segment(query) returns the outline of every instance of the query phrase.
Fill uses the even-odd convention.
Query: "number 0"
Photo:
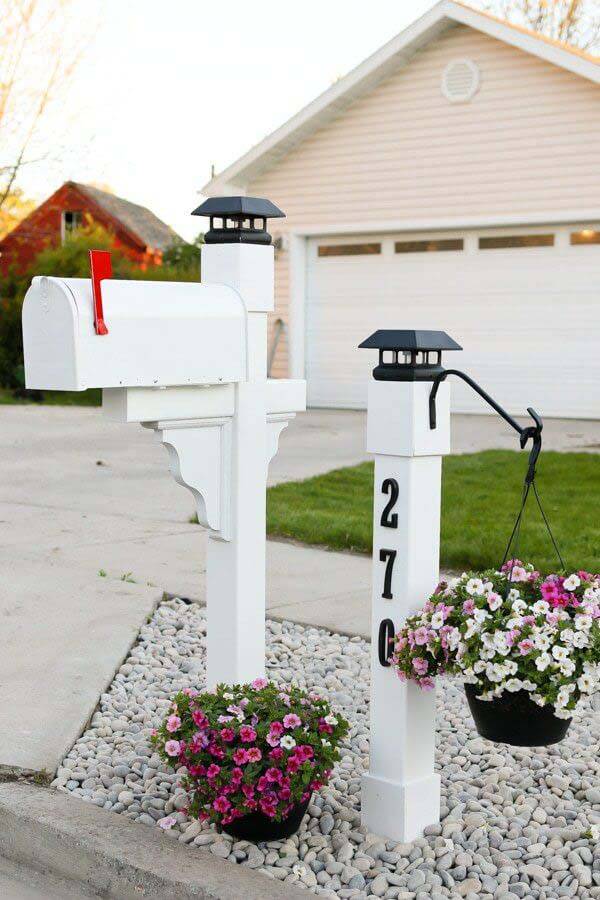
[[[399,489],[397,481],[391,478],[387,478],[383,481],[381,490],[383,494],[389,494],[390,496],[381,516],[380,524],[385,527],[397,529],[398,525],[398,515],[395,513],[389,516],[396,503],[399,495]]]
[[[393,599],[393,595],[391,590],[393,569],[397,552],[396,550],[384,549],[380,549],[379,560],[386,563],[384,579],[384,589],[382,595],[382,599]]]

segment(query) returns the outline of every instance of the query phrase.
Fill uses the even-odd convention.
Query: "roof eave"
[[[416,52],[448,28],[460,24],[464,24],[600,85],[600,65],[582,55],[547,41],[486,14],[452,0],[442,0],[438,4],[378,50],[245,154],[202,187],[200,192],[206,196],[214,196],[220,193],[243,193],[249,181],[285,155],[308,134],[328,123],[356,99],[385,78],[389,71],[409,62]]]

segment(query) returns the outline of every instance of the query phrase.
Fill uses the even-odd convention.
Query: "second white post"
[[[410,841],[420,835],[426,826],[440,820],[440,777],[434,771],[435,733],[435,693],[401,682],[389,664],[390,639],[408,617],[423,606],[439,581],[439,558],[442,455],[449,453],[450,427],[449,385],[441,384],[437,400],[437,428],[429,428],[429,395],[434,375],[440,371],[440,349],[460,349],[434,338],[435,332],[378,332],[361,345],[380,349],[380,363],[368,388],[367,452],[374,454],[374,507],[373,536],[371,706],[370,767],[362,782],[362,821],[372,832],[400,841]],[[437,357],[437,366],[430,363],[430,348]],[[414,349],[424,344],[426,350]]]

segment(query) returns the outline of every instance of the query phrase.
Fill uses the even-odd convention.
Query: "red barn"
[[[85,223],[87,216],[114,234],[116,246],[143,269],[149,264],[161,264],[164,249],[181,239],[172,229],[146,208],[89,185],[68,181],[0,241],[0,273],[6,273],[10,265],[16,265],[19,271],[24,271],[43,248],[59,245],[69,233]]]

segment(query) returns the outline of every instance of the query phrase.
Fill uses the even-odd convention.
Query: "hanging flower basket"
[[[423,689],[432,689],[436,675],[456,675],[464,680],[467,697],[478,733],[488,739],[520,746],[543,746],[559,742],[566,734],[572,717],[579,705],[597,689],[600,674],[600,576],[581,571],[567,576],[557,575],[542,576],[531,566],[512,559],[498,571],[470,573],[438,586],[420,614],[409,618],[395,639],[392,661],[400,678],[417,682]]]
[[[527,691],[521,690],[515,693],[505,692],[502,696],[487,702],[478,699],[478,688],[471,684],[464,684],[465,691],[470,710],[479,734],[490,741],[528,747],[556,744],[564,738],[571,723],[571,718],[563,719],[556,716],[551,706],[540,707],[531,698]]]
[[[280,687],[258,678],[251,684],[230,686],[221,684],[214,691],[201,693],[188,689],[176,695],[168,715],[152,738],[161,758],[174,768],[186,767],[182,783],[190,796],[189,815],[208,822],[236,837],[254,842],[287,838],[298,830],[313,792],[326,783],[339,756],[338,745],[350,728],[345,719],[333,714],[327,700],[292,686]]]

